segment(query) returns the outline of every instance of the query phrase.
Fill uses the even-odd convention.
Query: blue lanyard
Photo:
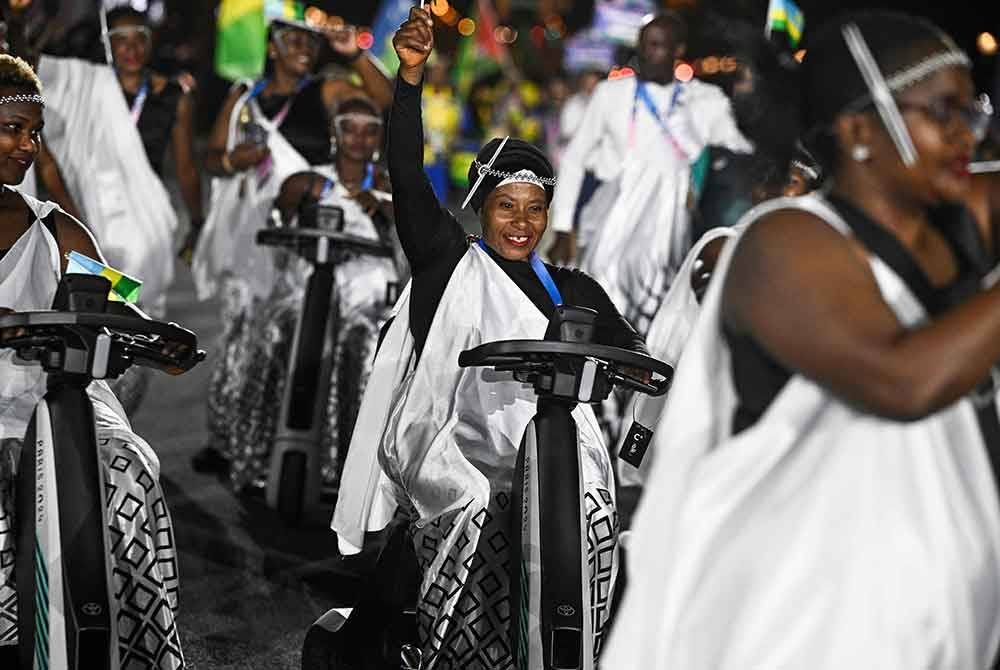
[[[360,190],[363,191],[371,190],[374,186],[374,165],[371,163],[367,163],[366,168],[366,173]]]
[[[149,93],[149,79],[145,78],[136,96],[130,109],[130,114],[134,124],[138,124],[139,119],[141,116],[145,103]]]
[[[306,76],[301,79],[293,93],[272,120],[275,125],[280,127],[288,113],[296,97],[311,81],[311,77]],[[268,78],[262,78],[255,83],[246,102],[248,104],[260,95],[269,82]]]
[[[667,121],[673,112],[680,96],[682,85],[675,81],[668,109],[662,116],[643,81],[637,79],[637,84],[633,104],[630,132],[630,143],[635,144],[636,117],[640,100],[654,118],[664,134],[681,156],[687,158],[687,154],[674,137],[667,125]]]
[[[535,274],[545,289],[553,303],[557,307],[563,306],[563,299],[559,290],[547,268],[538,255],[533,250],[529,256],[529,262]],[[479,238],[477,242],[480,247],[489,254],[488,247],[483,239]]]
[[[367,191],[372,189],[374,185],[374,166],[372,163],[368,163],[366,167],[366,174],[359,191]],[[320,195],[320,200],[324,199],[334,188],[334,181],[327,177],[326,179]]]

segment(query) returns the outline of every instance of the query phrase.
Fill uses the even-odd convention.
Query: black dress
[[[417,353],[422,350],[438,305],[453,272],[468,248],[467,236],[454,216],[440,204],[423,169],[424,138],[421,117],[421,88],[398,79],[389,122],[388,162],[393,191],[395,221],[400,241],[411,267],[412,277],[410,312],[410,326]],[[577,270],[546,265],[563,297],[565,304],[592,308],[598,312],[596,339],[598,343],[619,347],[646,354],[644,341],[620,314],[601,286],[587,275]],[[548,319],[552,314],[555,306],[528,262],[506,260],[490,249],[491,257]]]
[[[176,81],[169,81],[159,93],[152,92],[152,84],[143,106],[137,125],[149,162],[156,174],[162,177],[163,166],[167,148],[170,144],[172,132],[176,121],[178,103],[184,91]],[[138,95],[123,91],[130,110]]]
[[[982,280],[991,269],[992,262],[969,210],[956,206],[942,206],[933,212],[931,221],[951,246],[959,267],[956,279],[943,286],[934,286],[912,256],[890,232],[870,219],[864,212],[842,198],[835,196],[827,196],[828,201],[848,224],[859,241],[898,275],[931,316],[938,315],[966,300],[980,290]],[[791,377],[791,372],[780,365],[749,335],[737,334],[723,328],[732,352],[732,374],[738,402],[732,425],[734,435],[755,424],[769,407]],[[1000,424],[995,403],[996,389],[990,378],[976,392],[974,397],[978,422],[996,475],[1000,452]]]
[[[322,98],[322,79],[313,79],[300,91],[296,94],[287,115],[280,126],[282,135],[310,165],[317,165],[331,162],[331,146],[327,111]],[[287,95],[262,95],[257,98],[258,105],[265,116],[270,119],[274,118],[285,105],[291,96]]]

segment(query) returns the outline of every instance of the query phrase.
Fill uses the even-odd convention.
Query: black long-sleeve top
[[[412,273],[410,327],[418,354],[422,350],[438,305],[454,270],[468,248],[467,237],[457,219],[439,203],[423,168],[424,142],[421,103],[422,88],[398,79],[388,127],[388,165],[392,184],[396,227],[403,250],[410,264]],[[566,304],[594,309],[598,314],[595,337],[597,343],[625,348],[643,354],[647,353],[643,340],[620,314],[602,287],[593,279],[580,271],[546,264]],[[555,308],[550,297],[527,261],[510,261],[489,249],[491,257],[548,319]]]

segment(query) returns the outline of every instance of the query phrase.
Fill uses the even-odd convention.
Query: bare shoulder
[[[55,210],[54,219],[61,255],[63,256],[70,251],[76,251],[98,260],[105,261],[92,234],[83,223],[61,210]]]
[[[803,210],[783,209],[766,214],[749,226],[738,241],[723,290],[723,310],[728,322],[738,328],[747,322],[749,314],[778,312],[795,306],[796,300],[839,293],[845,295],[854,290],[877,292],[870,270],[865,263],[863,253],[853,239],[844,235],[817,215]]]

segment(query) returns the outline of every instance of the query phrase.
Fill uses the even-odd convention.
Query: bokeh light
[[[998,43],[996,38],[992,33],[984,32],[979,34],[976,41],[978,50],[985,55],[991,56],[996,54],[998,50]]]
[[[460,20],[457,27],[459,33],[464,36],[468,37],[474,34],[476,30],[476,23],[471,19],[466,17]]]
[[[374,37],[373,33],[367,30],[365,30],[358,33],[357,38],[357,44],[360,49],[365,50],[371,49],[374,44]]]
[[[432,0],[431,5],[431,10],[433,14],[439,17],[443,17],[452,9],[448,1],[449,0]]]
[[[689,82],[694,76],[694,69],[689,63],[683,62],[675,66],[675,77],[678,81],[685,82]]]

